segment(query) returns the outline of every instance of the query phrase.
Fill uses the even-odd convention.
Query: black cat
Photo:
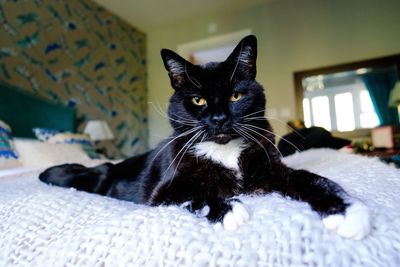
[[[226,61],[217,63],[213,62],[201,66],[191,64],[170,50],[162,49],[161,55],[175,91],[170,100],[168,115],[174,131],[171,137],[163,142],[156,148],[148,153],[130,158],[118,164],[107,163],[93,168],[87,168],[78,164],[68,164],[49,168],[38,177],[43,182],[65,187],[70,187],[115,198],[151,205],[180,205],[192,212],[207,217],[210,222],[221,222],[226,229],[234,230],[250,218],[247,207],[234,197],[240,194],[256,194],[261,195],[273,192],[278,192],[293,199],[307,202],[321,215],[327,228],[337,231],[339,235],[360,240],[370,231],[370,216],[367,207],[359,201],[352,198],[337,184],[325,178],[304,170],[294,170],[281,163],[281,156],[275,144],[274,136],[270,124],[263,116],[266,102],[262,86],[255,80],[256,74],[257,41],[254,36],[246,36],[237,46]]]

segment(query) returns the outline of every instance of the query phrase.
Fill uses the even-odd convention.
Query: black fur
[[[130,158],[118,164],[107,163],[94,168],[87,168],[77,164],[63,165],[49,168],[38,177],[44,182],[65,187],[74,187],[78,189],[143,204],[154,205],[164,205],[190,203],[186,208],[194,213],[206,205],[211,207],[207,217],[211,222],[221,221],[223,217],[231,208],[232,202],[237,200],[233,198],[239,194],[266,194],[272,192],[277,192],[294,199],[308,202],[312,208],[324,216],[336,213],[342,213],[348,205],[343,198],[347,195],[340,186],[325,178],[304,170],[294,170],[284,165],[280,160],[281,156],[275,145],[275,141],[270,124],[264,117],[265,99],[262,86],[255,80],[256,72],[257,42],[255,36],[247,36],[238,45],[225,62],[211,63],[201,66],[191,64],[170,50],[162,49],[161,54],[175,91],[170,100],[168,115],[174,131],[170,138],[161,143],[157,148],[145,154]],[[225,144],[236,138],[244,138],[247,147],[242,151],[239,160],[242,179],[237,179],[237,171],[230,169],[203,157],[196,157],[190,149],[199,142],[210,141],[220,144]],[[206,105],[200,106],[193,104],[193,97],[201,97],[207,100]],[[241,93],[241,98],[235,102],[230,100],[233,93]]]

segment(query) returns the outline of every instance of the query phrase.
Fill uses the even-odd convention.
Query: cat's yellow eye
[[[204,98],[200,97],[193,97],[192,99],[192,103],[198,106],[204,106],[206,104],[206,100]]]
[[[235,102],[239,100],[243,95],[242,93],[235,92],[231,95],[230,100],[231,102]]]

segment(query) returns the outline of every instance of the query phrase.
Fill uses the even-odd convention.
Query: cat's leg
[[[239,227],[247,222],[250,218],[250,212],[248,207],[239,200],[234,198],[223,198],[212,196],[207,196],[206,192],[207,191],[189,184],[181,183],[175,178],[172,183],[167,182],[157,187],[150,199],[149,204],[154,206],[161,205],[178,205],[184,208],[200,217],[205,217],[212,223],[221,223],[226,230],[235,230]]]
[[[88,168],[82,165],[78,164],[65,164],[57,166],[51,167],[47,169],[39,175],[39,179],[43,182],[50,184],[68,188],[72,187],[78,190],[105,195],[109,189],[111,182],[112,182],[109,176],[109,170],[114,165],[110,163],[106,163],[92,168]]]
[[[136,180],[142,170],[149,153],[145,153],[124,160],[116,164],[106,163],[90,168],[84,166],[80,164],[65,164],[48,168],[38,176],[40,180],[46,183],[63,187],[72,187],[78,190],[105,195],[116,198],[128,200],[131,196],[127,197],[126,194],[119,193],[113,187],[120,181],[125,179],[127,183],[132,182],[131,185]]]
[[[344,189],[334,182],[326,178],[304,170],[295,170],[282,166],[279,172],[275,174],[272,184],[269,184],[271,191],[277,191],[286,196],[309,203],[313,209],[317,211],[321,216],[326,227],[331,230],[335,231],[341,236],[358,240],[363,238],[371,231],[371,217],[370,212],[367,206],[359,200],[351,197],[344,190]]]

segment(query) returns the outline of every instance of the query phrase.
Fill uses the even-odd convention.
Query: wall
[[[276,112],[275,117],[283,121],[271,120],[275,130],[280,134],[284,134],[286,130],[284,121],[295,118],[295,98],[292,74],[296,71],[400,53],[400,37],[399,33],[400,17],[397,13],[400,9],[400,0],[386,0],[382,1],[370,0],[279,0],[233,14],[210,14],[209,16],[167,25],[160,25],[147,33],[148,39],[149,102],[158,102],[164,110],[172,91],[166,71],[164,69],[159,53],[160,49],[164,47],[176,50],[178,45],[213,36],[250,28],[257,37],[259,42],[258,71],[257,79],[264,85],[268,101],[267,105],[269,109]],[[170,133],[170,128],[166,119],[157,113],[153,107],[149,104],[149,144],[152,148],[164,137]],[[216,23],[217,31],[211,34],[207,31],[209,23]]]
[[[2,1],[0,5],[0,80],[51,100],[76,107],[79,118],[79,130],[83,130],[86,121],[93,119],[102,119],[109,123],[116,138],[113,143],[125,156],[145,151],[148,143],[147,110],[146,67],[145,55],[146,35],[92,2],[83,0],[58,1],[44,0],[42,1]],[[118,155],[117,150],[113,150],[114,155]]]

